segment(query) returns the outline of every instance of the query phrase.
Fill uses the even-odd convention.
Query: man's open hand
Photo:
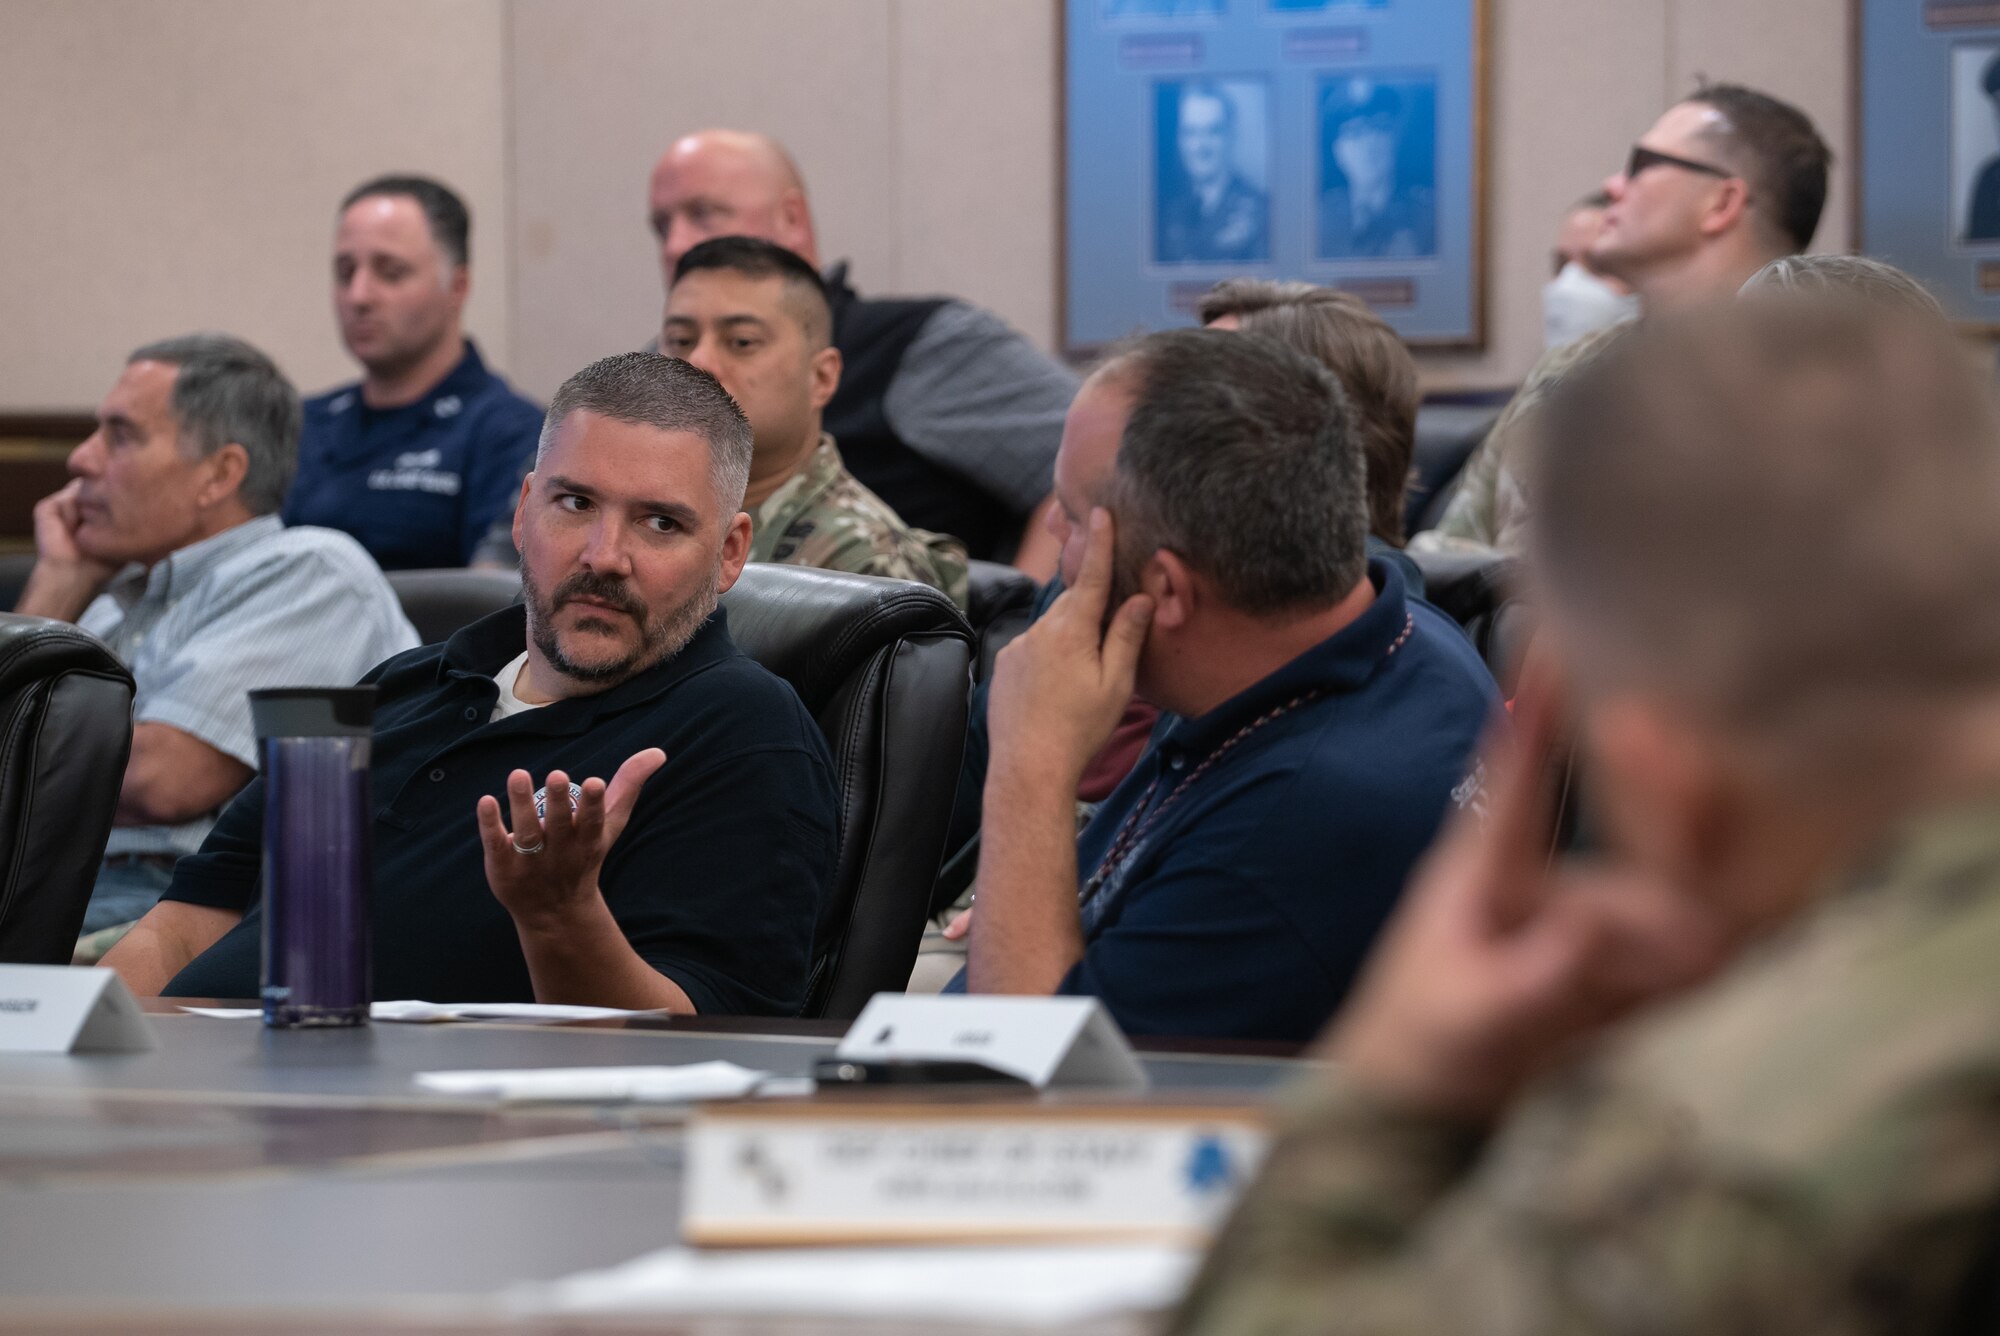
[[[1555,735],[1554,693],[1523,688],[1512,735],[1495,738],[1485,761],[1491,789],[1486,822],[1463,812],[1414,875],[1407,896],[1326,1043],[1331,1055],[1359,1084],[1390,1100],[1434,1112],[1467,1117],[1490,1117],[1524,1084],[1623,1013],[1699,979],[1721,959],[1720,937],[1697,903],[1669,886],[1626,869],[1551,867],[1552,823],[1544,778]]]
[[[1153,615],[1153,600],[1145,594],[1132,594],[1117,610],[1107,629],[1105,615],[1111,595],[1115,539],[1111,515],[1100,507],[1091,513],[1084,557],[1078,578],[1032,626],[1002,649],[996,660],[988,709],[994,768],[1024,766],[1072,795],[1086,765],[1111,734],[1132,696],[1136,666]]]
[[[492,796],[481,797],[476,808],[489,888],[518,923],[529,926],[557,922],[593,907],[600,897],[598,878],[605,857],[628,823],[641,788],[666,760],[664,752],[654,747],[631,756],[608,784],[596,777],[585,780],[573,807],[569,797],[570,780],[563,771],[553,771],[546,777],[544,814],[535,812],[533,777],[525,770],[513,770],[507,781],[509,819],[503,826],[499,802]]]

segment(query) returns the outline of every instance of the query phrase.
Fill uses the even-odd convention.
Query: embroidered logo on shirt
[[[538,818],[546,818],[546,786],[537,789],[534,795],[535,808]],[[582,793],[580,785],[573,783],[569,785],[571,808],[573,812],[578,807]]]
[[[442,451],[432,449],[398,455],[393,467],[370,471],[367,484],[371,490],[421,491],[433,494],[451,496],[459,494],[462,483],[460,475],[437,468],[442,461]]]
[[[440,418],[449,418],[455,416],[461,411],[463,406],[461,398],[455,394],[441,397],[434,401],[434,414]]]

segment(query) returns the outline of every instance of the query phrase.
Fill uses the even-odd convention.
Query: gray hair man
[[[251,778],[258,763],[245,691],[273,685],[344,685],[417,639],[381,573],[357,543],[330,530],[284,528],[277,517],[295,466],[300,419],[298,394],[268,358],[241,340],[212,332],[167,340],[136,349],[97,412],[98,428],[68,458],[72,482],[34,507],[37,559],[15,611],[77,623],[102,638],[131,669],[137,686],[133,743],[104,865],[83,926],[90,934],[135,920],[158,898],[176,858],[198,848],[218,809]]]
[[[1335,378],[1305,354],[1258,334],[1186,329],[1142,339],[1091,377],[1071,409],[1055,473],[1065,594],[999,657],[990,693],[979,888],[964,985],[975,992],[1097,995],[1129,1032],[1300,1040],[1317,1030],[1340,1002],[1412,865],[1452,803],[1496,695],[1488,674],[1456,626],[1407,591],[1394,565],[1367,558],[1365,469],[1355,414]],[[1076,838],[1073,801],[1081,775],[1135,695],[1174,718]],[[1341,869],[1340,894],[1325,893],[1326,869]]]
[[[557,390],[514,516],[526,600],[464,628],[446,642],[396,657],[376,672],[374,791],[389,796],[373,827],[376,992],[448,1000],[526,1000],[738,1014],[794,1015],[804,1000],[820,908],[833,871],[838,815],[825,740],[793,690],[736,650],[717,600],[735,583],[749,552],[750,520],[740,509],[752,452],[750,425],[714,378],[680,360],[634,352],[592,363]],[[199,854],[183,863],[161,903],[107,959],[137,992],[200,996],[252,996],[258,975],[264,790],[255,784],[229,807]]]
[[[1540,780],[1555,712],[1538,688],[1517,701],[1515,745],[1496,755],[1486,823],[1463,822],[1433,856],[1327,1044],[1332,1074],[1287,1109],[1284,1132],[1173,1328],[1177,1333],[1818,1331],[1989,1331],[2000,1171],[1993,1132],[2000,1099],[2000,807],[2000,419],[1942,323],[1906,302],[1757,293],[1703,318],[1648,321],[1565,388],[1550,407],[1531,560],[1553,662],[1567,679],[1606,838],[1599,860],[1553,865]]]

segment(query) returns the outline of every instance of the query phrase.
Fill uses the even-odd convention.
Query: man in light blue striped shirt
[[[106,855],[83,926],[87,934],[138,919],[160,897],[178,857],[197,850],[221,806],[254,775],[258,756],[245,693],[260,686],[345,685],[418,640],[379,568],[354,539],[328,529],[284,527],[277,516],[297,461],[301,409],[296,391],[267,357],[238,339],[199,333],[135,350],[98,412],[98,428],[68,459],[72,482],[35,506],[37,560],[15,611],[74,622],[102,638],[132,671],[136,684],[133,742]]]

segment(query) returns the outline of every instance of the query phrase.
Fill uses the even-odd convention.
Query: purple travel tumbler
[[[249,692],[265,783],[262,1002],[267,1027],[355,1026],[367,1023],[371,999],[370,966],[371,839],[370,760],[374,687],[265,689]]]

